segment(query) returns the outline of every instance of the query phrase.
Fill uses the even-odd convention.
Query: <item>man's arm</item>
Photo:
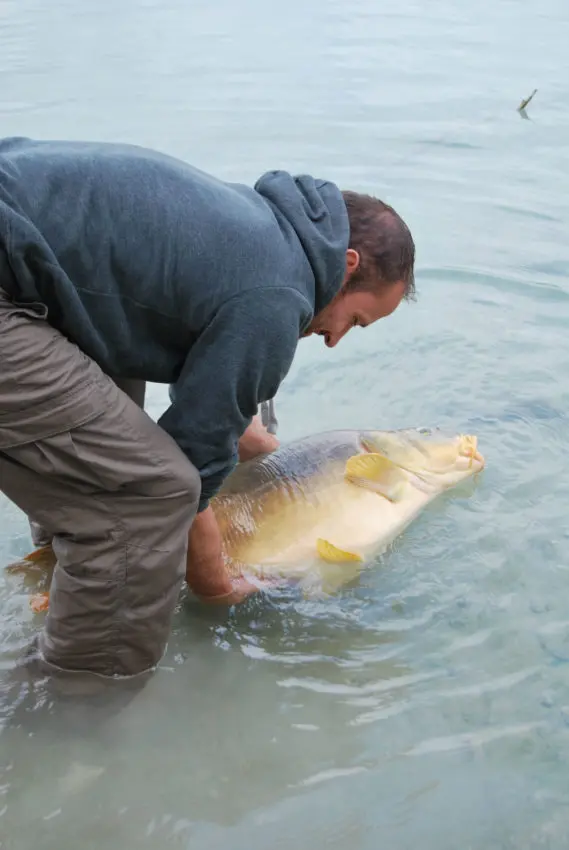
[[[257,589],[242,580],[231,582],[223,561],[220,532],[208,504],[238,460],[240,443],[248,426],[253,426],[248,436],[258,452],[259,438],[268,451],[276,447],[268,434],[255,436],[258,425],[253,423],[260,401],[274,397],[292,362],[300,336],[312,314],[309,303],[295,289],[260,289],[242,294],[223,304],[190,351],[171,397],[173,402],[158,422],[172,436],[199,472],[202,482],[201,497],[189,538],[187,581],[194,592],[203,597],[226,596],[226,600],[232,600],[231,594]],[[243,455],[251,451],[247,436],[241,447]]]
[[[228,580],[222,558],[222,541],[212,508],[208,507],[201,513],[197,515],[189,533],[186,579],[193,592],[203,600],[212,603],[235,604],[259,589],[242,579]],[[242,462],[262,454],[275,451],[279,444],[278,440],[262,422],[262,418],[259,414],[254,417],[252,422],[239,441],[239,460]],[[276,424],[276,418],[273,410],[273,417]]]

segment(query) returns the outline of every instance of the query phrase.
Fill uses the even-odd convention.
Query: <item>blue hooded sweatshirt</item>
[[[350,227],[341,193],[334,183],[276,170],[264,174],[253,187],[224,182],[170,156],[132,145],[9,138],[0,140],[0,248],[4,249],[14,279],[0,283],[16,301],[37,304],[49,322],[96,361],[108,375],[172,384],[172,402],[157,423],[170,434],[200,473],[202,484],[199,511],[204,509],[236,462],[238,441],[262,402],[273,398],[290,368],[299,339],[315,314],[329,303],[342,285]]]

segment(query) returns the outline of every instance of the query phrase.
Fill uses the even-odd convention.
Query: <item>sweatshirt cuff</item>
[[[205,498],[200,498],[198,505],[197,512],[198,514],[203,512],[206,508],[208,508],[210,504],[210,499],[207,497],[203,497]]]

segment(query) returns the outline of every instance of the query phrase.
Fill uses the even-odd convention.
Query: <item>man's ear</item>
[[[346,252],[346,270],[347,274],[346,277],[349,278],[358,268],[360,264],[360,255],[356,250],[349,248]]]

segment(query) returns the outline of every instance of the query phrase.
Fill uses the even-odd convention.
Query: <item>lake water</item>
[[[438,501],[416,521],[385,559],[331,601],[256,600],[232,612],[206,610],[182,596],[166,660],[147,687],[119,711],[98,703],[54,699],[46,682],[24,683],[14,673],[14,663],[41,620],[31,614],[22,577],[0,576],[0,850],[212,849],[423,850],[567,849],[569,838],[569,427],[569,58],[569,6],[562,0],[409,3],[325,0],[289,3],[111,0],[2,0],[0,7],[0,134],[130,141],[160,148],[228,179],[251,182],[270,167],[310,172],[387,199],[405,216],[416,238],[418,299],[370,329],[353,332],[331,353],[317,340],[304,341],[277,402],[282,440],[333,427],[439,426],[478,434],[488,467],[476,486]],[[31,548],[25,518],[4,499],[0,503],[0,557],[4,563]],[[164,387],[151,387],[148,410],[157,417],[167,401]],[[539,89],[524,121],[515,108],[535,88]]]

